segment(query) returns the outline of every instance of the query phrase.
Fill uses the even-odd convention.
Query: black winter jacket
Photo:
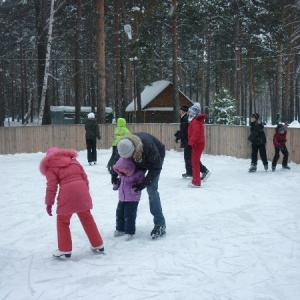
[[[266,144],[266,138],[264,130],[264,125],[259,121],[255,121],[257,122],[251,122],[250,125],[250,131],[251,133],[248,139],[251,143],[257,145],[261,145]]]
[[[163,144],[156,138],[150,134],[143,132],[134,133],[121,139],[127,138],[131,140],[135,146],[135,150],[132,157],[138,169],[141,169],[147,172],[146,176],[144,180],[145,186],[147,186],[160,174],[165,156],[165,145]],[[114,160],[115,162],[118,160],[119,156],[118,152],[117,152]],[[113,176],[116,175],[115,172],[111,172]]]
[[[87,119],[85,125],[86,134],[85,135],[86,139],[91,139],[93,140],[97,138],[99,139],[101,138],[100,135],[99,127],[96,120],[94,119]]]

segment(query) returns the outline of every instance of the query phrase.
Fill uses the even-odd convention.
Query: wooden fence
[[[72,148],[78,150],[86,150],[84,125],[50,125],[48,126],[31,126],[9,127],[0,127],[0,154],[30,153],[45,152],[49,147],[54,146],[65,148]],[[225,155],[240,158],[249,158],[251,153],[250,144],[247,139],[250,131],[249,127],[245,126],[213,125],[206,125],[206,144],[205,153],[213,155]],[[180,151],[180,144],[176,144],[174,134],[179,128],[179,124],[151,124],[128,124],[128,129],[132,132],[138,132],[142,131],[150,133],[155,136],[165,144],[167,150],[174,149]],[[300,128],[288,128],[287,145],[290,155],[290,161],[300,164]],[[109,149],[111,146],[115,125],[109,124],[100,124],[101,141],[97,141],[97,149]],[[272,141],[274,128],[265,128],[267,139],[267,149],[268,161],[272,160],[274,153],[274,149]]]

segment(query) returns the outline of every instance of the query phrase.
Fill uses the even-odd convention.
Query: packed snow
[[[73,250],[71,258],[58,259],[52,257],[52,251],[57,249],[56,230],[56,218],[47,216],[44,202],[46,179],[39,173],[39,163],[45,153],[5,155],[0,155],[1,200],[0,279],[0,299],[10,300],[45,299],[115,299],[138,300],[151,299],[176,300],[211,299],[218,300],[249,299],[295,300],[300,298],[300,189],[299,185],[300,165],[290,162],[291,170],[282,170],[280,163],[275,172],[264,171],[260,160],[257,173],[248,173],[250,160],[221,156],[203,155],[202,161],[212,173],[199,189],[187,188],[188,180],[181,178],[184,168],[183,152],[168,151],[159,183],[159,190],[167,226],[167,236],[151,241],[150,232],[154,227],[149,208],[147,191],[143,191],[138,210],[136,235],[132,241],[125,241],[123,237],[115,238],[113,234],[115,227],[115,211],[118,200],[118,192],[112,190],[109,175],[105,167],[112,150],[98,150],[98,165],[88,166],[85,151],[79,151],[79,159],[88,175],[94,206],[92,213],[104,239],[106,255],[97,254],[89,250],[89,243],[77,216],[73,216],[71,223]]]

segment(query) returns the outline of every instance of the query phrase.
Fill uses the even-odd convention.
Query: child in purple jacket
[[[118,205],[116,211],[116,229],[113,236],[117,237],[125,235],[127,241],[131,240],[135,232],[136,228],[135,223],[136,221],[137,209],[141,195],[141,191],[134,191],[132,188],[133,185],[140,182],[144,180],[144,173],[142,170],[138,170],[136,166],[131,157],[129,158],[120,158],[117,162],[113,167],[119,176],[120,181],[118,189],[119,191],[119,200]]]

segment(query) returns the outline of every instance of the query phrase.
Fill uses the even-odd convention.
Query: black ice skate
[[[165,227],[159,226],[155,226],[151,233],[152,240],[153,239],[157,239],[157,238],[162,236],[166,234]]]
[[[201,181],[204,181],[208,179],[208,177],[212,174],[208,171],[210,170],[206,170],[206,171],[202,173]]]
[[[256,172],[257,168],[257,165],[252,163],[249,169],[249,172]]]

